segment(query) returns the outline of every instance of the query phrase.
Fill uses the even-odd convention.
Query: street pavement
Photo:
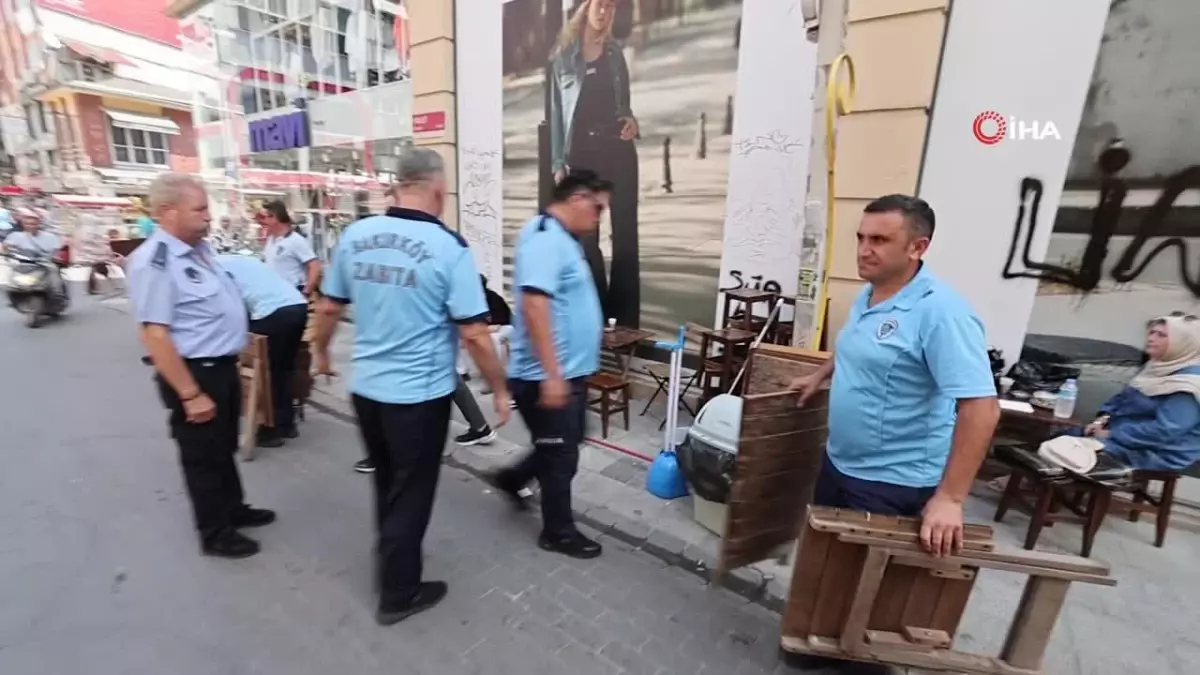
[[[0,308],[0,419],[6,462],[0,478],[0,669],[3,675],[171,673],[175,675],[379,673],[430,674],[674,673],[735,675],[786,671],[776,660],[779,617],[724,590],[706,588],[699,578],[604,537],[605,554],[596,561],[577,562],[536,549],[537,517],[515,515],[477,479],[457,470],[445,469],[426,547],[427,577],[448,580],[451,594],[438,608],[386,629],[374,624],[369,479],[349,470],[361,451],[353,426],[311,410],[297,441],[240,466],[251,502],[278,510],[280,521],[256,533],[265,547],[258,557],[236,562],[200,557],[164,413],[154,394],[127,308],[120,302],[76,297],[78,304],[65,320],[30,331],[8,307]]]

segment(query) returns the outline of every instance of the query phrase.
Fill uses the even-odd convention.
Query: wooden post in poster
[[[239,368],[242,384],[243,401],[240,445],[241,455],[245,461],[250,461],[255,457],[258,427],[274,427],[273,415],[274,409],[270,384],[268,361],[268,337],[251,333],[248,344],[239,356]]]

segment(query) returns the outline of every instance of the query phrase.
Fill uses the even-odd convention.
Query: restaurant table
[[[610,330],[606,328],[603,333],[602,348],[609,351],[616,357],[618,368],[620,369],[622,378],[627,378],[634,350],[639,342],[652,338],[654,334],[641,330],[617,326]]]
[[[754,306],[759,303],[766,303],[769,314],[772,303],[778,297],[778,293],[752,288],[742,288],[725,291],[722,322],[722,327],[731,327],[732,307],[733,302],[741,302],[743,306],[743,315],[740,328],[747,331],[754,331]]]
[[[703,375],[701,379],[701,387],[705,401],[712,396],[711,378],[716,374],[720,379],[719,393],[733,393],[729,391],[735,368],[735,351],[737,347],[750,344],[756,337],[756,333],[736,328],[701,329],[700,353],[702,361]],[[722,347],[722,352],[715,358],[711,358],[710,351],[714,345]]]
[[[1084,426],[1085,423],[1075,418],[1059,418],[1054,416],[1053,411],[1031,405],[1033,412],[1026,412],[1008,409],[1002,407],[1000,421],[997,427],[997,437],[1004,433],[1004,437],[1032,443],[1040,443],[1053,437],[1065,433],[1068,429]],[[1001,399],[1016,401],[1014,399]]]

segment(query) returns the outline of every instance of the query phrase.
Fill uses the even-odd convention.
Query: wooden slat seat
[[[589,409],[598,413],[601,417],[602,437],[607,439],[610,417],[619,412],[623,415],[624,427],[628,432],[629,426],[630,380],[620,375],[606,372],[600,372],[588,378],[587,385],[589,396],[587,403]],[[594,399],[589,395],[592,390],[599,393]]]

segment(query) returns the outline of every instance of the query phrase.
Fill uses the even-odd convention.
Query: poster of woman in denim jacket
[[[607,276],[598,235],[593,235],[582,241],[606,316],[615,319],[619,325],[638,328],[640,320],[640,280],[638,234],[638,157],[635,143],[640,131],[630,103],[630,74],[621,46],[612,35],[618,0],[582,0],[571,13],[550,55],[551,91],[550,142],[551,168],[557,181],[569,168],[593,170],[615,185],[611,201],[612,249],[609,272]]]

